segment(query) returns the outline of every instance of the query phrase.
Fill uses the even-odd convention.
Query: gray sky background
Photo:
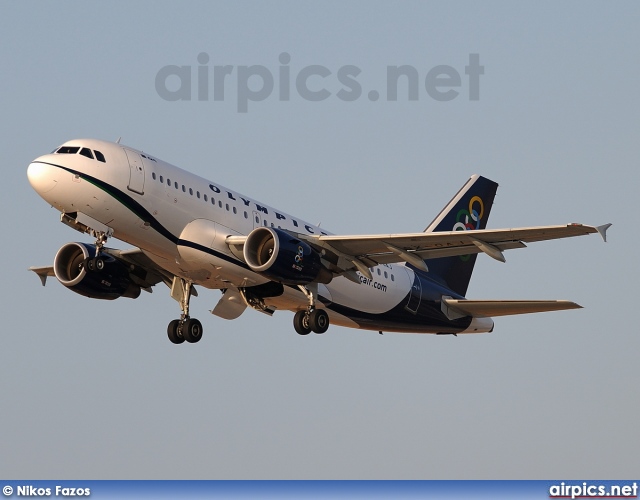
[[[9,2],[1,15],[0,139],[4,158],[1,229],[4,239],[0,394],[2,409],[0,476],[7,478],[161,478],[165,479],[296,478],[636,478],[639,460],[638,402],[640,336],[637,328],[639,143],[640,5],[636,2],[401,2],[276,2],[272,3],[154,2]],[[127,144],[341,234],[421,231],[473,172],[500,182],[489,228],[565,223],[613,224],[607,245],[596,236],[536,244],[508,253],[506,265],[481,255],[467,296],[474,298],[563,298],[583,304],[584,310],[497,319],[491,335],[457,337],[380,334],[333,327],[323,336],[298,337],[289,312],[269,318],[252,310],[231,323],[208,314],[221,294],[204,290],[192,301],[192,314],[203,321],[206,336],[199,345],[172,346],[166,337],[166,324],[180,313],[163,284],[137,300],[94,301],[69,292],[53,279],[44,289],[26,267],[50,264],[62,243],[90,240],[59,223],[58,216],[29,186],[25,172],[30,160],[73,138],[118,139]],[[290,102],[279,102],[276,89],[264,102],[250,103],[248,113],[237,113],[237,66],[261,64],[277,76],[281,52],[291,54],[291,75],[314,63],[332,70],[325,86],[333,95],[323,102],[306,102],[292,90]],[[224,100],[192,101],[165,102],[155,91],[155,74],[166,65],[191,65],[195,74],[201,51],[210,55],[209,65],[234,65]],[[459,97],[446,103],[433,100],[424,89],[425,75],[435,65],[450,65],[463,76]],[[408,101],[402,85],[397,103],[385,100],[386,66],[413,65],[421,77],[419,101]],[[363,94],[355,103],[338,100],[336,72],[343,65],[358,65]],[[485,68],[478,101],[470,101],[464,68],[473,52]],[[377,102],[366,97],[374,88],[382,94]]]

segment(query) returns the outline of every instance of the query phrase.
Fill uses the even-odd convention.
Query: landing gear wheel
[[[311,332],[311,328],[309,326],[309,320],[308,315],[306,311],[299,311],[295,313],[293,322],[294,328],[299,335],[307,335]]]
[[[203,331],[200,321],[194,318],[190,318],[185,320],[181,327],[181,331],[182,335],[187,342],[192,343],[196,343],[201,340]]]
[[[97,257],[95,259],[95,268],[97,271],[101,271],[104,269],[105,265],[104,259]]]
[[[170,322],[168,326],[167,331],[168,337],[171,342],[175,344],[182,344],[185,340],[183,336],[181,336],[178,330],[180,325],[180,320],[177,319]]]
[[[314,309],[309,315],[308,324],[312,331],[317,334],[322,334],[326,332],[329,326],[330,321],[327,313],[322,309]]]

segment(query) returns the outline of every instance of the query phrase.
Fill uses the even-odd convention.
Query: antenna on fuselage
[[[120,135],[116,141],[117,144],[119,144],[121,139],[121,137]]]

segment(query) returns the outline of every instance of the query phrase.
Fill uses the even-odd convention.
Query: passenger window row
[[[379,267],[375,267],[377,268],[369,268],[370,271],[373,275],[376,271],[378,276],[380,276],[383,274],[385,279],[391,278],[391,281],[395,281],[395,279],[394,274],[390,273],[387,273],[387,270],[382,273]]]
[[[161,182],[159,184],[164,184],[166,179],[167,186],[171,187],[173,186],[176,190],[180,190],[184,193],[189,193],[189,195],[193,196],[194,192],[193,188],[187,188],[184,184],[180,184],[175,180],[172,185],[172,181],[168,178],[165,179],[163,175],[158,175],[154,172],[152,172],[152,180]],[[214,207],[216,204],[216,199],[212,196],[210,197],[206,194],[201,194],[200,191],[196,190],[194,195],[199,199],[201,199],[205,202],[210,202]],[[223,206],[227,211],[231,211],[234,215],[238,213],[237,207],[231,206],[227,203]],[[218,200],[217,204],[219,208],[223,208],[222,200]],[[248,213],[244,210],[244,218],[248,220]]]

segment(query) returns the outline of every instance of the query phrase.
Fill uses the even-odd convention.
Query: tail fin
[[[427,232],[450,231],[474,229],[485,229],[497,189],[498,184],[488,179],[474,174],[424,231]],[[443,280],[449,288],[460,295],[465,296],[473,270],[477,255],[472,255],[449,257],[428,260],[427,264],[431,273]]]

